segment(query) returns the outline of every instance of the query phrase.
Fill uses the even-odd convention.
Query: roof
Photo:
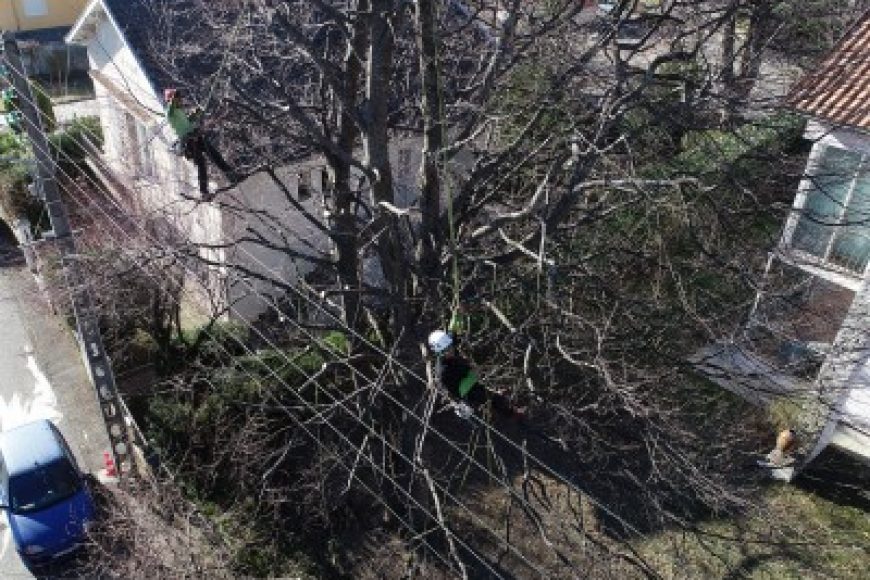
[[[66,38],[69,43],[87,43],[95,32],[94,22],[107,17],[117,29],[124,41],[135,57],[156,95],[161,95],[164,87],[174,85],[173,79],[166,71],[167,67],[160,62],[160,56],[166,51],[167,37],[171,29],[183,29],[187,24],[184,17],[192,5],[191,0],[93,0],[73,26]],[[178,71],[197,76],[200,71]]]
[[[801,113],[840,125],[870,130],[870,10],[867,10],[836,44],[826,58],[811,72],[800,79],[785,98],[786,105]]]
[[[153,53],[149,45],[149,32],[157,22],[157,16],[154,9],[154,2],[147,0],[101,0],[105,6],[149,80],[156,94],[161,94],[161,89],[166,83],[162,70],[152,57]]]
[[[11,429],[0,434],[0,453],[3,457],[8,475],[13,476],[29,470],[35,464],[46,464],[56,460],[64,454],[59,445],[48,420],[40,420]]]

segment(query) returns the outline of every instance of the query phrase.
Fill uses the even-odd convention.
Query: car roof
[[[59,444],[51,424],[48,420],[41,420],[17,427],[0,434],[0,449],[9,477],[31,470],[33,466],[51,463],[64,455],[63,450]]]

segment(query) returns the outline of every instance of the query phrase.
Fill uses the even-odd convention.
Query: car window
[[[51,423],[51,428],[59,445],[60,445],[73,467],[78,471],[78,464],[76,459],[66,440],[57,428]]]
[[[0,457],[0,504],[7,505],[7,473],[5,463],[1,455]]]
[[[70,497],[79,491],[80,483],[77,473],[67,459],[65,458],[48,464],[36,466],[32,471],[14,476],[9,480],[9,504],[13,513],[26,513],[38,511]]]

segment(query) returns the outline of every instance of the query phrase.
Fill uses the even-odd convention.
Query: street
[[[103,468],[103,452],[110,448],[93,388],[90,384],[75,341],[70,330],[64,326],[62,318],[54,315],[40,294],[33,277],[23,264],[17,249],[0,236],[0,376],[0,430],[6,430],[36,419],[47,418],[53,421],[65,436],[84,471],[95,473]],[[24,567],[15,551],[5,515],[0,522],[0,578],[32,577]]]

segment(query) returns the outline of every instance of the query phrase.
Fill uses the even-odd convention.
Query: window
[[[297,194],[299,201],[304,201],[310,199],[312,196],[311,180],[310,171],[306,170],[297,174]]]
[[[148,130],[142,122],[135,121],[136,135],[135,144],[138,157],[138,163],[140,170],[141,177],[153,177],[155,174],[155,167],[154,152]]]
[[[827,265],[861,275],[865,271],[870,260],[870,157],[835,147],[824,147],[810,176],[805,199],[798,216],[791,239],[791,246]]]
[[[327,198],[331,197],[334,186],[331,174],[328,168],[323,167],[320,169],[321,175],[321,188],[323,197]]]
[[[24,15],[28,17],[36,17],[48,15],[47,5],[46,0],[23,0],[23,7]]]

